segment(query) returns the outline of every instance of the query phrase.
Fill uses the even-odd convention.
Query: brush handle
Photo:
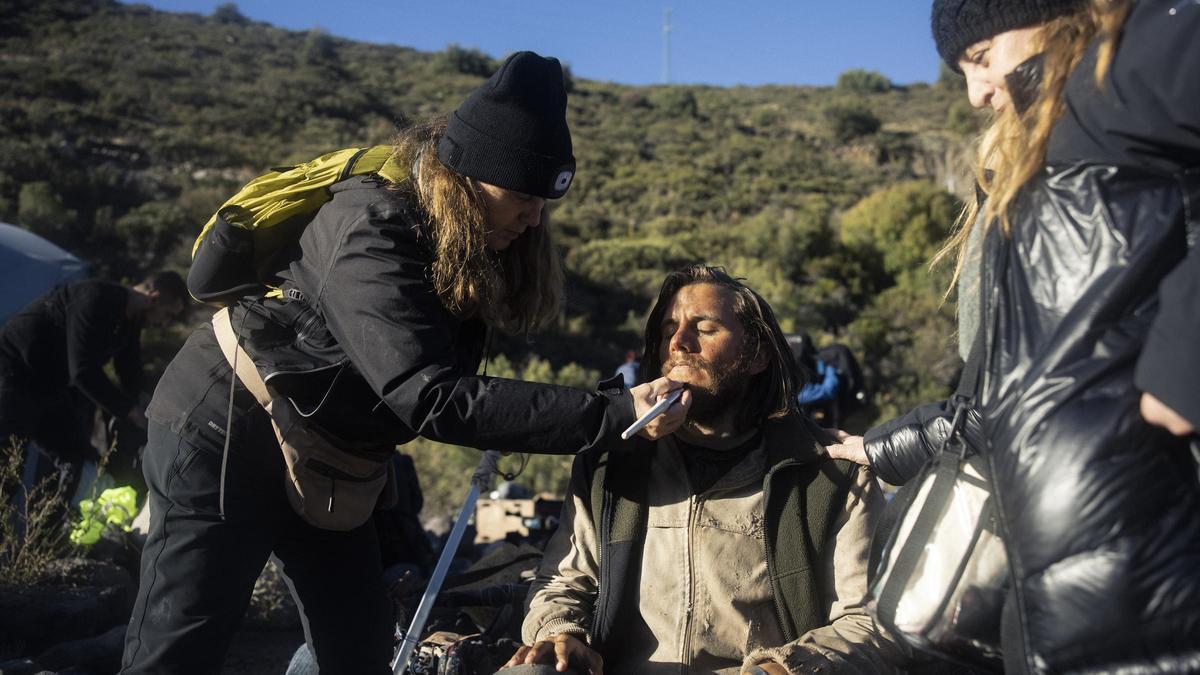
[[[676,402],[685,390],[682,387],[673,391],[665,398],[659,401],[631,425],[620,435],[623,440],[628,439],[647,425],[652,420],[667,410],[670,406]]]

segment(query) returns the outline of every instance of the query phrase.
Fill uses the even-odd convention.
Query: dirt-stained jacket
[[[763,442],[709,489],[693,495],[679,451],[672,438],[640,444],[647,461],[640,463],[634,454],[577,457],[559,531],[551,540],[528,601],[523,637],[528,644],[565,631],[585,636],[604,658],[606,673],[737,673],[745,665],[769,659],[786,665],[792,672],[889,672],[900,653],[880,634],[860,603],[866,590],[867,550],[883,498],[873,477],[864,471],[820,457],[820,447],[797,418],[768,425]],[[621,499],[643,508],[638,519],[622,518]],[[811,533],[810,522],[823,522],[825,532]]]

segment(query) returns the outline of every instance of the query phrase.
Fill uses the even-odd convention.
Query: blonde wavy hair
[[[1074,13],[1052,19],[1041,25],[1036,35],[1035,52],[1044,56],[1039,90],[1032,104],[1021,114],[1012,105],[996,115],[991,125],[980,137],[975,171],[978,187],[987,199],[969,200],[959,217],[954,233],[934,257],[931,266],[951,256],[957,260],[947,296],[955,289],[966,261],[966,244],[974,227],[988,228],[998,224],[1007,236],[1010,231],[1009,211],[1021,188],[1042,169],[1051,131],[1064,112],[1063,89],[1069,76],[1094,40],[1101,40],[1094,75],[1097,87],[1101,87],[1119,40],[1121,29],[1134,0],[1091,0]]]
[[[437,146],[446,129],[446,118],[442,116],[402,130],[394,140],[393,160],[403,169],[412,169],[407,177],[391,185],[392,189],[408,194],[426,216],[435,251],[431,274],[434,289],[444,306],[458,318],[478,316],[490,325],[512,333],[526,333],[547,326],[558,317],[563,298],[564,276],[561,260],[553,242],[546,211],[542,213],[541,225],[528,229],[505,250],[497,252],[487,248],[486,212],[484,200],[477,182],[446,167],[437,157]]]

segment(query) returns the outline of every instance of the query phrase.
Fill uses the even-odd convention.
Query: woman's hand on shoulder
[[[1148,393],[1143,393],[1140,402],[1140,410],[1144,419],[1151,424],[1164,428],[1176,436],[1187,436],[1196,432],[1195,428],[1188,420],[1154,396]]]
[[[826,451],[832,459],[845,459],[869,468],[869,461],[865,453],[864,437],[852,435],[842,430],[831,429],[827,430],[838,442],[825,447]]]

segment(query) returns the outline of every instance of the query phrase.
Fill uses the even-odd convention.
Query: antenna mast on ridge
[[[663,84],[670,84],[670,35],[671,29],[670,20],[671,8],[664,8],[663,13],[663,21],[662,30],[663,42],[662,65],[662,80]]]

